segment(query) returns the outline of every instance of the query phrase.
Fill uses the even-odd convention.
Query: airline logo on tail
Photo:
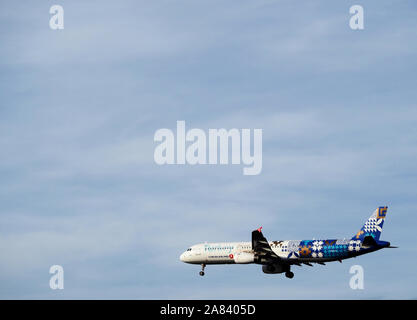
[[[386,216],[387,211],[387,207],[379,207],[378,210],[377,219],[384,219]]]

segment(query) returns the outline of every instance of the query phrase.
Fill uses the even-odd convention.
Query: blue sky
[[[209,1],[74,1],[59,0],[34,3],[27,1],[3,1],[0,6],[0,294],[0,298],[103,299],[359,299],[368,298],[401,299],[417,298],[415,229],[417,206],[417,92],[415,88],[417,64],[417,6],[414,1],[275,1],[271,0]],[[181,263],[178,256],[191,244],[207,241],[250,241],[250,231],[260,226],[269,240],[351,237],[379,205],[390,206],[381,239],[400,247],[325,266],[295,268],[292,281],[281,275],[264,275],[259,265],[208,266],[205,278],[198,276],[199,267]],[[153,160],[155,131],[161,128],[175,129],[177,120],[185,120],[187,128],[263,128],[263,170],[259,176],[243,176],[241,166],[157,166]],[[349,7],[361,3],[365,11],[365,30],[355,32],[349,28]],[[65,30],[54,31],[49,28],[49,7],[60,3],[65,11]],[[65,271],[65,289],[61,291],[49,289],[49,266],[61,264]],[[349,268],[356,263],[365,268],[365,290],[351,290]]]

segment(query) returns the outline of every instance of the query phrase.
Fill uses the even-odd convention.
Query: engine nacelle
[[[253,263],[255,259],[254,255],[253,253],[241,252],[240,253],[236,253],[234,256],[234,262],[238,264],[244,264]]]
[[[264,265],[262,266],[262,270],[264,273],[271,274],[282,273],[287,271],[288,267],[278,264],[274,264],[276,265]]]

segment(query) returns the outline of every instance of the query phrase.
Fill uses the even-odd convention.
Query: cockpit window
[[[191,251],[193,249],[190,248],[188,249],[187,250],[187,251]]]

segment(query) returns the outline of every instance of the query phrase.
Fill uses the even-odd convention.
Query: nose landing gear
[[[294,277],[294,273],[290,271],[287,271],[285,274],[286,277],[291,279],[292,278]]]
[[[200,265],[202,266],[202,269],[199,273],[200,276],[204,276],[205,275],[204,270],[206,265],[204,264]]]

